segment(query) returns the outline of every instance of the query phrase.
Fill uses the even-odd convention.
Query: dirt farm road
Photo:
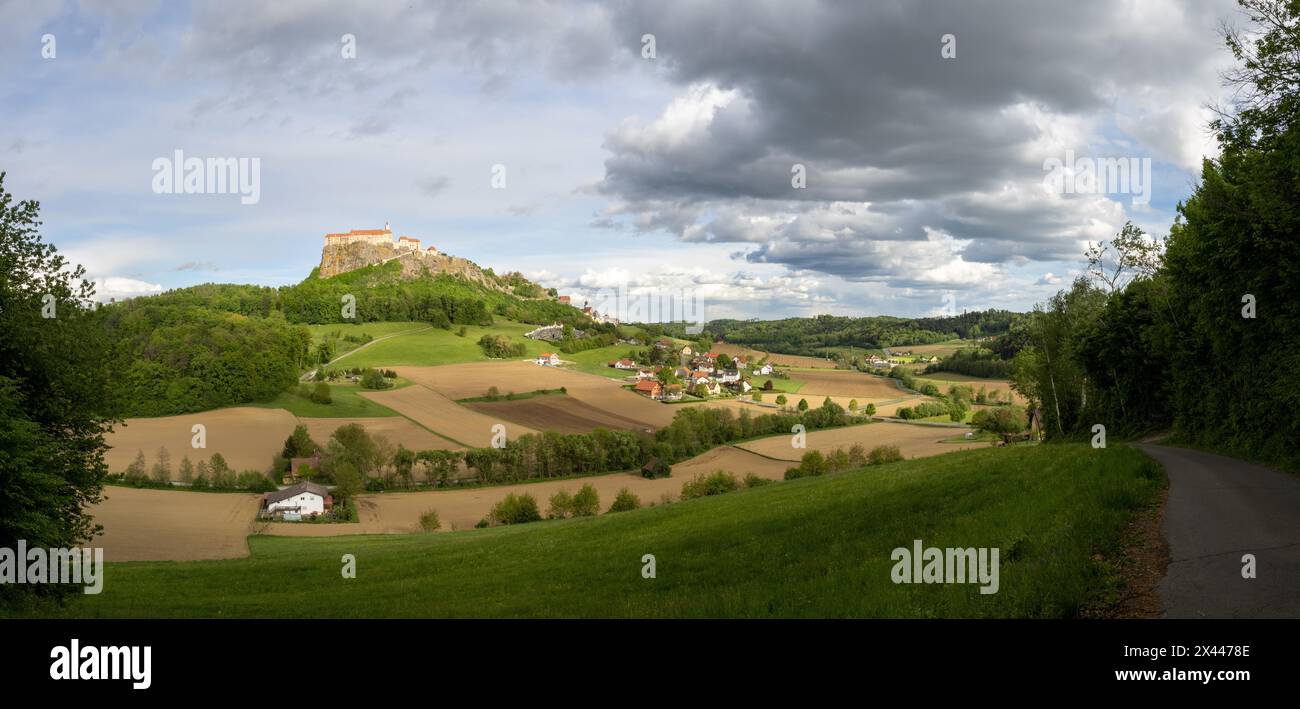
[[[1168,473],[1169,491],[1162,530],[1171,550],[1168,572],[1158,588],[1165,618],[1300,618],[1300,479],[1277,470],[1227,457],[1184,448],[1142,444],[1138,447],[1162,464]],[[1243,578],[1246,554],[1254,555],[1254,578]]]
[[[342,354],[323,365],[327,367],[365,348],[382,341],[396,337],[418,333],[433,329],[431,325],[430,327],[406,330],[376,338]],[[316,375],[316,368],[300,376],[300,381],[307,381]]]

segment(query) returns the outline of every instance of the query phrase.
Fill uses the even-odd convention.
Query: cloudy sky
[[[565,293],[621,286],[704,298],[709,318],[834,314],[926,315],[947,309],[1028,308],[1072,279],[1087,241],[1105,239],[1129,220],[1163,236],[1213,147],[1206,106],[1222,101],[1219,74],[1232,61],[1216,34],[1220,22],[1242,23],[1231,0],[852,2],[406,2],[34,3],[0,0],[0,162],[9,192],[41,201],[45,236],[98,280],[101,297],[120,297],[205,282],[293,284],[318,264],[323,233],[383,225],[499,271],[518,270]],[[186,157],[258,158],[260,199],[249,205],[233,194],[157,194],[154,164],[181,149]],[[1138,160],[1140,181],[1124,189],[1061,188],[1044,164],[1067,157]],[[493,188],[494,166],[504,166],[505,189]]]

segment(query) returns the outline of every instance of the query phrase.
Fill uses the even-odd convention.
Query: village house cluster
[[[678,401],[688,392],[700,396],[719,396],[726,392],[734,394],[748,394],[753,388],[748,376],[772,374],[773,368],[768,362],[757,363],[742,355],[729,357],[716,352],[696,353],[689,344],[677,350],[671,339],[661,338],[653,344],[656,349],[676,351],[681,364],[673,368],[671,377],[661,376],[666,365],[644,366],[629,358],[624,358],[610,362],[609,367],[630,372],[629,379],[635,381],[634,391],[648,398],[665,401]],[[670,378],[676,382],[664,384]],[[724,361],[727,366],[719,365]]]

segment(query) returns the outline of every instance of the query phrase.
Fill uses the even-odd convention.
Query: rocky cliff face
[[[469,260],[444,254],[433,254],[422,251],[399,251],[396,247],[385,244],[354,243],[341,245],[327,245],[323,247],[318,277],[328,278],[367,266],[398,260],[402,263],[402,278],[413,278],[443,274],[452,275],[496,289],[503,289],[495,280],[487,276],[478,265]]]

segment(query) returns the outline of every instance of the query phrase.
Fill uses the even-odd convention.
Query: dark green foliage
[[[1245,102],[1213,124],[1224,150],[1219,158],[1203,162],[1200,185],[1180,207],[1161,259],[1122,286],[1080,280],[1030,317],[1027,346],[1016,358],[1016,386],[1042,408],[1046,433],[1055,438],[1086,437],[1094,424],[1104,424],[1111,435],[1134,435],[1171,426],[1184,440],[1239,455],[1273,461],[1300,470],[1300,417],[1287,415],[1300,404],[1300,186],[1300,128],[1295,107],[1300,100],[1300,64],[1295,59],[1300,40],[1300,5],[1264,0],[1246,0],[1260,36],[1257,44],[1230,34],[1227,43],[1243,64],[1227,76]],[[1247,317],[1244,310],[1252,299],[1256,317]],[[1258,22],[1264,15],[1279,18],[1279,24]],[[1121,242],[1133,230],[1128,227],[1115,238]]]
[[[873,448],[867,455],[867,465],[878,465],[895,462],[902,461],[904,458],[899,448],[893,445],[884,445]]]
[[[677,412],[672,423],[655,433],[655,442],[663,445],[664,457],[672,461],[680,461],[726,443],[777,434],[790,434],[795,424],[803,424],[808,431],[847,425],[857,419],[847,416],[842,407],[832,403],[800,414],[784,413],[753,416],[746,410],[737,415],[727,409],[688,408]]]
[[[703,329],[717,339],[769,351],[816,356],[822,356],[827,348],[868,347],[886,347],[935,343],[958,337],[973,338],[1006,332],[1016,314],[1006,311],[990,310],[949,317],[932,317],[911,319],[885,316],[857,318],[823,315],[812,318],[796,318],[763,321],[717,320],[709,322]],[[664,328],[680,338],[685,333],[682,325],[671,325]]]
[[[981,409],[972,416],[971,425],[978,430],[1000,435],[1020,433],[1027,428],[1027,421],[1024,411],[1018,407],[1008,406],[1001,406],[991,409]]]
[[[739,489],[740,485],[734,474],[724,471],[717,471],[709,475],[700,474],[691,480],[684,483],[681,492],[681,499],[685,500],[696,498],[723,494]]]
[[[384,373],[374,369],[365,369],[361,375],[360,384],[363,388],[375,390],[380,390],[390,388],[394,385],[387,381]]]
[[[803,453],[799,466],[788,468],[783,478],[790,480],[804,477],[819,476],[824,474],[830,470],[825,457],[818,449]]]
[[[249,317],[194,305],[169,303],[165,296],[135,299],[101,309],[99,315],[105,332],[112,343],[108,363],[112,370],[116,403],[123,415],[146,417],[171,415],[271,399],[295,383],[299,370],[309,362],[310,335],[305,328],[293,326],[278,318]]]
[[[611,512],[620,512],[634,510],[641,507],[641,502],[638,496],[632,493],[626,488],[621,488],[618,492],[608,511]]]
[[[644,459],[642,444],[636,434],[628,431],[614,431],[598,428],[588,434],[563,434],[556,432],[523,435],[511,441],[503,448],[478,448],[465,452],[465,463],[479,472],[481,481],[493,483],[517,481],[534,478],[562,477],[640,468]]]
[[[536,500],[531,494],[520,494],[510,493],[492,508],[488,518],[489,524],[518,524],[538,521],[542,519]]]
[[[507,336],[484,334],[477,343],[486,356],[493,358],[510,358],[522,356],[526,350],[524,343],[514,343]]]
[[[898,408],[895,415],[899,418],[906,420],[911,420],[927,418],[938,416],[950,415],[951,410],[948,404],[940,402],[923,402],[913,407],[902,407]]]
[[[958,351],[938,362],[927,366],[923,373],[928,374],[938,372],[953,372],[977,377],[1002,379],[1010,376],[1013,370],[1012,362],[1002,359],[999,355],[989,351],[983,351],[975,349],[964,349]]]
[[[80,266],[72,268],[53,246],[41,242],[38,202],[16,201],[4,188],[4,173],[0,173],[0,547],[14,549],[21,538],[31,547],[73,547],[90,541],[96,528],[84,507],[99,500],[106,469],[101,457],[106,449],[103,436],[112,422],[106,345],[94,311],[89,308],[94,286],[81,280],[86,275]],[[72,587],[58,584],[11,584],[0,587],[0,604],[34,595],[62,595]]]
[[[597,492],[594,487],[589,484],[584,484],[573,497],[571,511],[573,517],[594,516],[599,513],[599,497]]]
[[[287,438],[281,456],[286,459],[301,457],[308,457],[320,451],[320,447],[311,438],[306,427],[302,425],[297,425],[291,435]]]

